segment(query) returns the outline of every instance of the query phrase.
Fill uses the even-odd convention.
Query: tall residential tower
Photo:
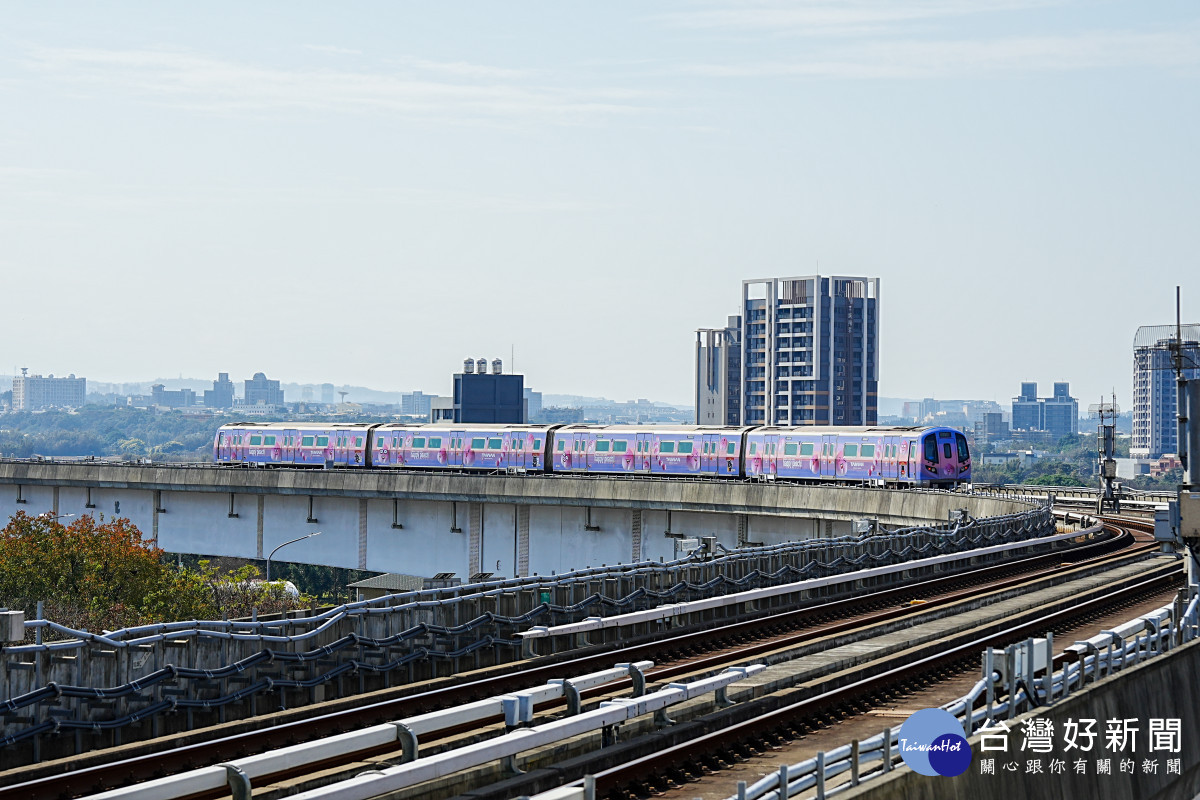
[[[731,317],[727,328],[698,331],[696,373],[697,424],[783,425],[875,425],[878,417],[878,383],[879,278],[814,275],[742,281],[741,317]]]
[[[1168,345],[1176,337],[1175,325],[1139,326],[1134,339],[1133,428],[1130,456],[1136,458],[1157,458],[1166,453],[1178,454],[1176,378]],[[1181,332],[1183,341],[1184,375],[1189,380],[1200,378],[1200,324],[1182,325]]]

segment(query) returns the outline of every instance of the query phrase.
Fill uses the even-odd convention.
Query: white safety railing
[[[454,707],[270,751],[191,771],[93,795],[89,800],[164,800],[217,790],[232,791],[236,798],[249,798],[253,780],[329,759],[352,757],[355,753],[393,744],[402,751],[405,762],[417,760],[420,737],[465,724],[482,722],[502,715],[508,728],[533,722],[536,705],[550,700],[568,699],[568,713],[578,715],[581,711],[580,692],[625,678],[633,678],[635,701],[645,690],[645,671],[654,665],[652,661],[618,664],[614,668],[573,678],[552,680],[547,684]],[[736,679],[747,673],[738,673]]]
[[[495,761],[513,758],[521,752],[551,745],[573,737],[611,729],[629,720],[651,713],[658,715],[668,707],[713,692],[722,692],[729,686],[764,669],[763,665],[730,668],[717,675],[688,683],[672,683],[661,690],[638,697],[624,698],[603,702],[596,709],[530,728],[519,729],[498,737],[399,765],[363,773],[350,779],[295,795],[296,800],[364,800]]]

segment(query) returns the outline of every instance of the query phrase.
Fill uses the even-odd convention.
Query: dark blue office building
[[[479,359],[477,369],[468,372],[465,365],[471,361],[464,362],[464,372],[454,375],[453,399],[454,407],[453,421],[457,423],[504,423],[521,424],[526,422],[523,375],[517,374],[502,374],[502,363],[498,358],[492,362],[492,373],[487,373],[487,360]]]

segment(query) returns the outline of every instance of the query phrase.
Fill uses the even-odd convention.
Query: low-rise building
[[[28,368],[21,368],[21,375],[13,377],[12,394],[12,411],[34,411],[55,408],[80,408],[86,403],[86,379],[72,374],[64,378],[57,378],[52,374],[45,377],[38,374],[28,375]]]

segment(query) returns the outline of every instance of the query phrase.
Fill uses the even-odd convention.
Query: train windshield
[[[932,434],[925,436],[923,443],[925,461],[938,462],[937,443],[936,436]]]
[[[969,460],[969,452],[966,439],[962,434],[956,434],[956,441],[959,463],[967,463]]]

